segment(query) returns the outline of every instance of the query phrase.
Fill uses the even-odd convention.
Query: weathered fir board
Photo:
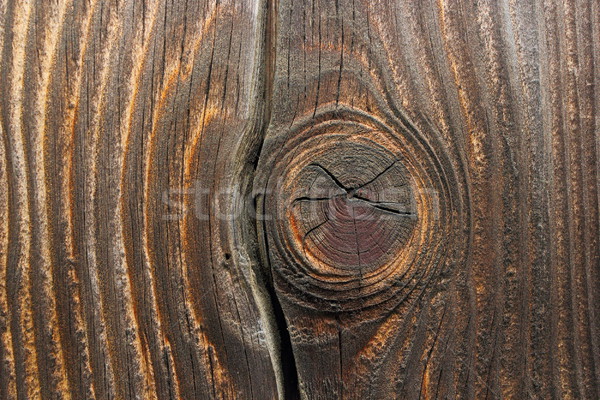
[[[0,399],[600,399],[600,94],[600,1],[591,0],[0,0]]]

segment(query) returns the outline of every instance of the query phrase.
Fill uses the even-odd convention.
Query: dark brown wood
[[[255,224],[217,217],[245,207],[244,191],[249,191],[263,112],[266,5],[260,1],[1,1],[2,50],[0,80],[2,145],[0,303],[0,398],[148,399],[277,398],[277,354],[269,331],[268,306],[261,306],[253,270],[253,247],[242,230]],[[240,191],[234,197],[223,192],[223,187]]]
[[[256,184],[265,188],[265,211],[277,210],[278,220],[265,222],[266,241],[277,294],[288,326],[301,392],[305,398],[597,398],[599,394],[598,295],[600,261],[598,246],[598,100],[598,3],[593,1],[542,2],[480,1],[281,1],[278,11],[278,38],[272,113]],[[383,211],[373,210],[378,192],[405,183],[410,189],[400,203],[414,199],[414,220],[400,218],[380,223]],[[375,197],[349,205],[354,192],[394,163],[395,167],[372,182]],[[371,215],[368,229],[358,215]],[[332,198],[315,204],[304,199]]]
[[[516,398],[596,399],[600,397],[600,229],[599,221],[600,153],[600,3],[596,0],[386,0],[89,0],[0,0],[0,399],[317,399]]]

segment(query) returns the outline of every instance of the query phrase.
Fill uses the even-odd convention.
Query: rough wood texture
[[[599,4],[594,1],[392,1],[344,0],[334,1],[281,1],[278,9],[278,37],[272,113],[256,184],[266,187],[265,209],[281,208],[279,220],[265,223],[274,284],[288,326],[302,394],[307,398],[599,398],[599,307],[598,142],[599,138],[598,108]],[[327,200],[307,211],[297,210],[297,198],[320,198],[318,179],[322,175],[330,197],[368,183],[396,158],[406,171],[376,179],[385,188],[384,177],[400,183],[410,176],[416,215],[415,226],[377,224],[364,231],[356,207],[351,218],[340,212],[335,223],[330,222],[336,201]],[[360,150],[349,145],[361,141],[368,149]],[[281,190],[274,190],[276,181],[282,181]]]
[[[600,397],[600,228],[599,222],[600,152],[600,3],[596,0],[381,0],[153,0],[0,0],[0,399],[267,399],[516,398],[596,399]]]
[[[138,398],[143,399],[276,398],[276,354],[256,295],[250,256],[244,254],[249,243],[238,239],[243,220],[218,219],[217,213],[227,214],[242,206],[243,196],[214,198],[223,187],[249,187],[252,165],[234,161],[251,159],[257,150],[263,107],[262,101],[266,6],[261,1],[14,1],[0,1],[2,34],[1,95],[2,145],[0,303],[0,399],[73,398]]]

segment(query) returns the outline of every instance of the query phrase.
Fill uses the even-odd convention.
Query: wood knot
[[[294,230],[296,243],[312,263],[332,272],[350,273],[360,278],[377,270],[404,247],[408,241],[416,224],[417,214],[413,192],[413,183],[405,167],[383,149],[359,143],[343,143],[330,150],[310,158],[314,160],[288,178],[292,190],[297,194],[290,199],[286,221]]]
[[[416,141],[404,140],[402,136],[367,116],[349,113],[342,119],[325,119],[294,128],[283,145],[279,145],[265,168],[269,172],[264,199],[265,219],[262,224],[267,242],[268,255],[278,296],[300,306],[330,312],[353,312],[373,308],[391,300],[400,301],[410,284],[428,277],[440,257],[443,226],[447,219],[444,185],[429,152]]]

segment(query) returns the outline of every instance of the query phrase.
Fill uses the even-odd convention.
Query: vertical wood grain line
[[[30,24],[30,18],[32,6],[31,2],[10,2],[7,7],[8,19],[10,28],[5,35],[3,53],[3,65],[7,65],[7,71],[3,77],[3,85],[11,95],[9,99],[3,98],[3,129],[5,144],[7,151],[7,162],[9,197],[9,213],[12,217],[9,221],[9,242],[6,279],[9,308],[11,316],[11,330],[18,396],[35,399],[40,397],[40,385],[34,334],[34,324],[32,312],[29,260],[31,241],[30,217],[28,201],[26,156],[23,141],[23,131],[22,122],[25,51]]]

